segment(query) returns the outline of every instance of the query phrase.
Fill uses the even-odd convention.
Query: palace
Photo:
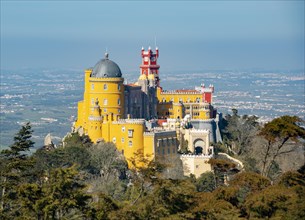
[[[212,104],[213,85],[206,87],[202,85],[192,90],[185,90],[165,91],[160,85],[158,58],[160,53],[157,47],[154,53],[149,46],[147,51],[142,48],[141,53],[142,61],[140,67],[140,75],[137,82],[125,85],[119,65],[109,59],[109,55],[105,53],[105,58],[100,60],[92,69],[85,70],[84,99],[78,103],[78,112],[77,119],[74,124],[74,130],[82,134],[87,134],[94,143],[102,141],[113,142],[122,153],[128,161],[136,152],[140,152],[144,155],[150,155],[151,159],[159,157],[175,157],[179,156],[186,168],[185,174],[193,173],[197,176],[203,172],[211,169],[205,161],[214,156],[213,147],[209,146],[211,142],[221,141],[218,125],[218,115]],[[188,154],[177,154],[184,148]]]

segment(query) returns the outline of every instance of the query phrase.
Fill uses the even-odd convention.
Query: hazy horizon
[[[156,43],[160,51],[159,63],[162,71],[214,70],[223,69],[259,69],[304,70],[304,1],[222,1],[212,2],[208,1],[198,2],[169,1],[163,2],[114,2],[94,1],[84,2],[80,1],[52,2],[25,1],[21,2],[1,1],[1,69],[45,68],[74,69],[84,69],[94,66],[97,61],[103,57],[106,50],[110,53],[110,58],[116,62],[124,72],[138,70],[140,62],[140,53],[142,45],[147,49],[149,45],[154,49]]]

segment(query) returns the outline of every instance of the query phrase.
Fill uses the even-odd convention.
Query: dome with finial
[[[110,78],[121,77],[122,75],[121,71],[118,65],[114,62],[108,59],[109,55],[108,53],[105,53],[105,58],[100,60],[94,67],[92,72],[91,77],[102,78]]]

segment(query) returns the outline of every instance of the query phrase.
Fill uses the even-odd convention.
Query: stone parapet
[[[103,117],[101,116],[90,116],[87,118],[91,121],[102,121]]]
[[[145,119],[120,119],[117,121],[113,121],[113,124],[145,124]]]

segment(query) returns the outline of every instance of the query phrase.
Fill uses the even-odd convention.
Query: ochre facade
[[[127,160],[140,152],[144,155],[149,155],[152,159],[158,156],[163,157],[177,155],[178,147],[183,135],[188,134],[187,139],[191,139],[190,132],[183,132],[184,127],[180,126],[185,116],[192,119],[205,120],[215,118],[216,112],[211,104],[214,88],[211,84],[207,89],[203,85],[193,90],[184,90],[166,91],[160,86],[159,69],[157,62],[159,55],[159,49],[155,53],[149,48],[147,52],[142,48],[141,54],[142,58],[142,62],[140,66],[140,75],[137,82],[130,84],[125,84],[121,71],[117,64],[108,59],[108,54],[95,65],[93,69],[89,69],[85,70],[84,84],[84,99],[78,103],[78,110],[77,119],[74,124],[74,129],[88,135],[94,143],[102,141],[113,142],[124,155]],[[205,154],[209,147],[209,140],[205,134],[202,140],[204,140]],[[162,126],[163,121],[174,120],[175,126]],[[190,144],[190,148],[195,152],[195,142]]]

